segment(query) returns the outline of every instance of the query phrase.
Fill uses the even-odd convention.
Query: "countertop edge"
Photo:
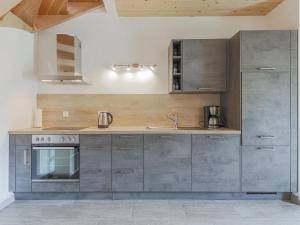
[[[228,129],[223,129],[217,130],[219,129],[205,130],[124,130],[113,130],[109,129],[105,130],[88,130],[90,129],[76,131],[70,130],[44,130],[32,128],[33,129],[15,130],[14,130],[7,132],[11,135],[39,135],[46,134],[44,135],[67,134],[71,134],[75,135],[88,134],[92,135],[93,134],[223,134],[240,135],[242,131],[238,130]]]

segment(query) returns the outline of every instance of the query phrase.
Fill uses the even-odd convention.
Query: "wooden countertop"
[[[163,127],[153,129],[149,129],[145,127],[112,127],[104,129],[99,129],[96,127],[92,127],[88,128],[82,129],[81,130],[55,129],[52,130],[39,128],[30,128],[13,130],[9,131],[9,134],[237,134],[241,134],[241,131],[227,128],[207,129],[188,128],[182,129],[163,128]]]

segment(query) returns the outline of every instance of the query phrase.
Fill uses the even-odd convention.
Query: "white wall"
[[[107,13],[103,12],[91,13],[39,33],[38,38],[40,75],[51,74],[55,73],[56,69],[51,62],[53,62],[55,55],[55,37],[56,33],[71,33],[77,35],[82,42],[83,48],[83,72],[92,82],[92,86],[55,86],[47,84],[41,84],[39,90],[42,93],[150,93],[167,93],[168,89],[168,49],[171,39],[196,38],[228,38],[234,35],[238,31],[244,29],[271,29],[275,27],[278,29],[297,29],[298,25],[295,25],[294,16],[289,16],[294,12],[299,10],[294,6],[298,4],[298,0],[287,0],[276,9],[276,13],[273,13],[265,17],[197,17],[175,18],[120,18],[116,16],[115,6],[111,0],[106,0]],[[131,74],[113,73],[109,68],[114,64],[127,64],[132,62],[145,63],[153,63],[159,65],[158,69],[155,74]],[[275,17],[280,23],[275,22]]]
[[[0,28],[0,101],[1,105],[0,114],[0,203],[9,196],[8,189],[8,145],[9,141],[8,136],[8,131],[12,129],[31,127],[32,123],[32,112],[35,106],[35,102],[37,90],[37,83],[33,75],[35,74],[34,65],[34,35],[25,31],[8,28]]]

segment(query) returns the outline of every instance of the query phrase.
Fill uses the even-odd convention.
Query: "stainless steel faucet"
[[[174,122],[174,128],[177,129],[179,128],[179,117],[177,113],[173,114],[171,114],[167,115],[167,118]]]

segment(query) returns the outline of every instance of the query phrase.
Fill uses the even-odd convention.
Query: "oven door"
[[[32,147],[32,182],[36,181],[38,182],[45,181],[49,182],[50,181],[79,181],[79,147]]]

